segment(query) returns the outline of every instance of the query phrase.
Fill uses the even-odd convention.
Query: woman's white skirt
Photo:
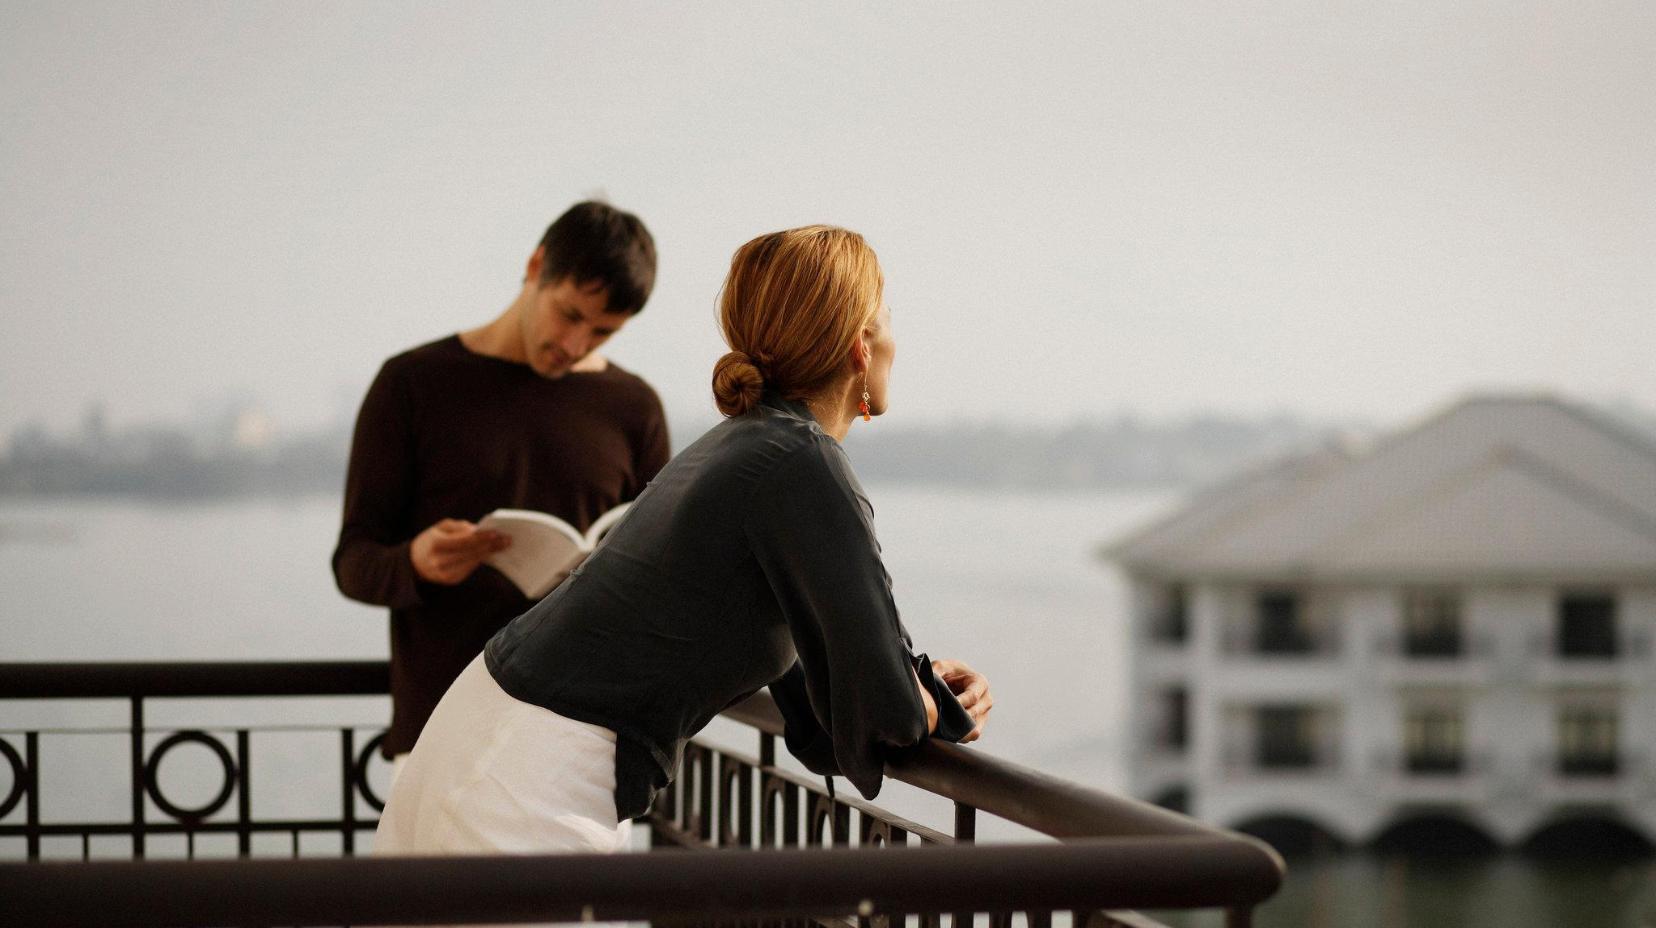
[[[508,696],[495,682],[480,655],[472,661],[443,696],[393,785],[374,839],[374,855],[612,852],[628,846],[631,822],[618,823],[614,798],[616,734],[602,727],[576,721]]]

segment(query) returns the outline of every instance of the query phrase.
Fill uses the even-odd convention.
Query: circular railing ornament
[[[11,769],[12,785],[4,800],[0,800],[0,819],[5,819],[24,797],[26,781],[26,767],[23,760],[6,739],[0,738],[0,755],[4,755]]]
[[[384,812],[385,802],[370,786],[367,774],[368,767],[388,733],[382,732],[367,742],[354,759],[352,770],[353,787],[376,812]]]
[[[197,824],[219,811],[233,795],[236,778],[236,765],[227,748],[218,740],[199,730],[187,730],[174,733],[161,741],[151,752],[144,769],[144,789],[152,801],[170,817],[187,824]],[[200,744],[208,748],[220,761],[224,774],[223,783],[217,795],[205,805],[195,809],[182,808],[168,800],[160,789],[158,772],[165,755],[174,748],[185,743]]]

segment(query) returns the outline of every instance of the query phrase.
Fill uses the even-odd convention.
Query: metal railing
[[[0,664],[0,700],[123,700],[129,705],[126,729],[14,731],[0,719],[0,769],[10,766],[12,787],[0,797],[0,840],[23,838],[29,859],[40,859],[43,841],[54,838],[79,838],[82,859],[91,857],[93,838],[129,837],[131,857],[148,857],[150,839],[164,835],[183,835],[188,857],[196,857],[195,840],[202,835],[233,834],[238,855],[250,855],[256,835],[286,835],[293,856],[299,856],[301,835],[337,834],[343,854],[354,853],[358,835],[374,830],[383,801],[368,784],[367,768],[382,738],[381,726],[313,729],[337,734],[338,753],[328,764],[338,772],[338,815],[296,818],[255,816],[251,778],[256,736],[278,730],[253,726],[218,729],[205,727],[156,732],[145,723],[149,700],[228,697],[383,696],[388,692],[389,666],[383,661],[356,662],[68,663]],[[131,811],[125,821],[47,821],[42,818],[43,780],[42,737],[111,734],[126,738],[127,783],[121,785]],[[190,807],[169,797],[161,785],[161,767],[173,750],[192,743],[207,749],[222,767],[222,780],[212,800]]]
[[[875,928],[912,917],[923,928],[973,925],[974,913],[986,913],[992,928],[1011,926],[1014,912],[1028,928],[1047,928],[1055,917],[1090,927],[1155,924],[1128,909],[1224,909],[1230,926],[1249,925],[1253,908],[1275,892],[1284,874],[1281,859],[1265,844],[1146,804],[1111,795],[950,744],[928,742],[889,763],[888,776],[953,801],[953,833],[927,828],[777,765],[781,719],[766,695],[728,709],[726,717],[757,730],[758,750],[753,756],[698,740],[687,747],[682,771],[648,817],[653,847],[718,849],[714,852],[450,858],[352,858],[358,833],[372,829],[378,803],[365,772],[376,742],[357,726],[338,727],[339,816],[261,819],[251,812],[256,728],[152,730],[145,725],[146,700],[175,697],[383,695],[388,678],[384,662],[257,664],[0,664],[0,700],[119,699],[130,702],[128,822],[41,821],[41,798],[54,776],[42,761],[39,730],[0,731],[0,748],[13,783],[0,797],[0,838],[24,839],[32,863],[0,863],[0,890],[10,925],[416,924],[650,918],[679,925],[786,919]],[[42,838],[80,835],[84,851],[93,835],[130,835],[132,857],[145,857],[147,838],[162,834],[193,836],[232,833],[244,858],[260,833],[288,832],[296,857],[301,832],[338,832],[342,858],[38,862]],[[170,749],[189,742],[207,748],[223,766],[224,782],[212,801],[190,809],[168,799],[159,787],[159,768]],[[1011,846],[974,845],[979,811],[1057,838],[1057,843]]]

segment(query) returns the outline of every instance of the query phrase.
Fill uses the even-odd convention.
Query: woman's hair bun
[[[750,356],[741,351],[729,351],[716,362],[712,377],[712,387],[716,404],[721,413],[727,416],[740,416],[757,404],[763,390],[765,378]]]

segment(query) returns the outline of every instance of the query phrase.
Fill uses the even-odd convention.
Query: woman
[[[655,793],[671,781],[686,741],[728,705],[768,685],[787,723],[785,743],[812,771],[844,775],[869,799],[879,791],[886,753],[932,736],[961,741],[975,740],[992,703],[985,680],[963,664],[913,656],[891,596],[866,501],[839,445],[854,419],[884,413],[894,346],[878,260],[860,235],[843,229],[815,226],[760,236],[737,251],[721,297],[721,325],[731,350],[716,363],[712,382],[717,405],[728,418],[671,461],[594,553],[555,591],[496,635],[444,696],[395,784],[376,836],[375,853],[610,851],[626,845],[628,820],[646,813]]]

